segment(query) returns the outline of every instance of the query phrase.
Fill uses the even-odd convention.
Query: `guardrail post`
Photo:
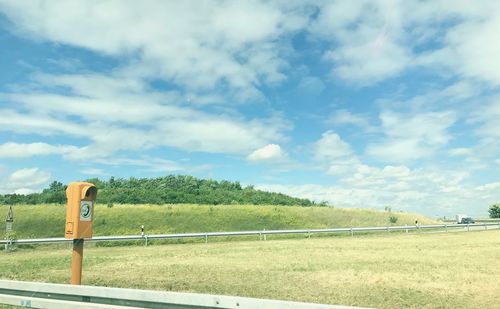
[[[12,247],[13,241],[12,239],[7,239],[8,242],[4,245],[5,248],[5,252],[10,252]]]
[[[145,235],[145,246],[148,246],[148,237],[149,236]]]
[[[259,240],[262,241],[262,232],[259,232]]]
[[[267,239],[267,234],[264,234],[264,241],[268,240]],[[264,233],[266,230],[267,229],[264,229]]]
[[[205,234],[205,242],[207,245],[208,241],[208,234]]]
[[[310,231],[309,230],[307,231],[308,237],[310,240]]]
[[[469,224],[467,224],[467,231],[470,231]]]
[[[445,231],[448,232],[448,227],[446,223],[445,226]]]
[[[386,228],[388,234],[390,231],[388,225]]]
[[[484,224],[485,230],[487,230],[487,226],[485,222]]]
[[[405,228],[406,233],[408,233],[407,223],[406,225],[405,223],[406,230]]]
[[[354,232],[352,226],[350,229],[351,235],[352,238],[354,236]]]

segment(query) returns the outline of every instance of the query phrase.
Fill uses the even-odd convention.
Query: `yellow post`
[[[70,283],[74,285],[80,285],[81,283],[82,268],[83,256],[83,251],[84,239],[74,239],[73,242],[72,263],[71,268],[71,276]]]
[[[83,254],[84,239],[92,237],[94,206],[97,193],[97,188],[93,184],[84,182],[71,182],[66,190],[67,202],[66,222],[65,231],[65,238],[73,240],[73,246],[70,283],[76,285],[81,285]]]

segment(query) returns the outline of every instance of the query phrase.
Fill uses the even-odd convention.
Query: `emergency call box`
[[[92,226],[94,214],[94,207],[97,194],[97,188],[92,183],[84,182],[73,182],[68,185],[66,192],[67,200],[65,234],[65,238],[70,239],[79,239],[92,238]]]

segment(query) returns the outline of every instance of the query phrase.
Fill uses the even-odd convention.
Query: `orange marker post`
[[[92,238],[92,225],[94,214],[94,206],[97,193],[97,188],[93,184],[85,182],[71,182],[66,190],[67,202],[66,222],[65,231],[65,238],[69,239],[73,239],[73,248],[70,284],[80,285],[81,281],[84,239]]]

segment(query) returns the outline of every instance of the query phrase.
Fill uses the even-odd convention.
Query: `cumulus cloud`
[[[444,0],[423,2],[419,1],[366,1],[362,0],[353,2],[337,1],[324,2],[318,11],[318,18],[313,21],[310,28],[311,35],[331,42],[330,49],[324,52],[324,59],[332,63],[331,71],[334,76],[356,85],[371,85],[400,74],[405,70],[422,67],[443,72],[452,72],[467,78],[485,81],[495,85],[500,84],[500,70],[496,59],[500,51],[500,45],[495,38],[500,28],[500,6],[498,2],[485,0],[475,2]]]
[[[8,176],[6,177],[4,181],[0,181],[0,193],[4,194],[8,193],[27,194],[40,191],[49,181],[51,177],[51,173],[38,169],[40,168],[23,168],[25,169],[20,169],[13,172]]]
[[[130,57],[134,59],[122,68],[122,73],[131,76],[162,78],[195,92],[212,89],[222,84],[235,92],[235,97],[245,99],[257,96],[260,82],[278,82],[286,77],[280,70],[287,64],[281,56],[283,39],[291,32],[304,27],[308,19],[303,10],[292,5],[254,1],[228,2],[206,1],[201,4],[197,1],[170,2],[160,1],[149,1],[137,3],[114,1],[103,1],[98,4],[85,1],[60,1],[56,2],[37,1],[3,3],[0,7],[8,18],[18,26],[18,32],[64,44],[85,48],[114,57]]]
[[[472,78],[486,81],[494,85],[500,85],[500,64],[496,60],[500,51],[500,44],[496,38],[500,30],[500,6],[498,2],[493,1],[480,1],[476,4],[477,8],[467,12],[460,11],[465,18],[465,21],[455,26],[450,28],[445,38],[445,46],[442,52],[452,59],[447,61],[452,65],[457,65],[455,68],[461,75]]]
[[[337,1],[326,3],[321,9],[318,17],[312,25],[313,35],[328,38],[332,41],[332,48],[324,53],[324,59],[333,62],[332,74],[337,77],[359,85],[369,85],[398,74],[405,69],[411,59],[411,50],[403,44],[404,40],[404,32],[401,18],[403,13],[399,2],[380,2],[362,1],[348,2]]]
[[[287,154],[283,151],[279,145],[275,144],[269,144],[252,152],[247,158],[250,161],[256,162],[271,161],[281,161],[287,158]]]
[[[291,47],[290,38],[301,30],[328,44],[329,48],[323,52],[323,58],[332,65],[331,70],[333,75],[357,85],[369,85],[396,76],[405,70],[423,66],[433,70],[437,69],[456,73],[464,77],[486,81],[495,85],[500,84],[500,70],[496,59],[500,51],[496,38],[500,25],[500,5],[496,1],[480,0],[474,2],[445,0],[423,2],[419,1],[360,1],[331,1],[318,3],[245,1],[231,2],[206,1],[201,5],[196,1],[171,2],[153,1],[134,3],[115,1],[104,1],[97,4],[85,1],[60,1],[56,3],[44,1],[14,1],[1,3],[0,9],[17,27],[16,32],[60,43],[84,48],[115,57],[127,57],[129,61],[120,71],[128,76],[159,77],[195,92],[225,85],[237,97],[245,99],[258,97],[260,84],[279,82],[286,78],[287,56]]]
[[[313,157],[328,174],[335,175],[340,175],[352,172],[352,171],[358,167],[361,163],[349,144],[341,138],[338,134],[333,131],[328,131],[323,133],[321,138],[313,144],[311,148],[313,153]]]
[[[453,138],[447,129],[456,121],[456,115],[451,112],[432,112],[413,114],[408,115],[385,111],[380,114],[380,118],[382,123],[382,128],[385,138],[383,141],[368,144],[366,151],[368,155],[386,162],[404,162],[428,157],[441,147],[445,145]]]
[[[353,152],[349,144],[342,140],[340,136],[336,133],[332,131],[328,131],[323,133],[321,138],[316,142],[313,147],[314,157],[318,160],[332,160],[340,158],[347,157],[353,154]]]
[[[458,213],[465,213],[475,216],[487,216],[487,207],[500,199],[499,183],[495,182],[478,185],[471,185],[466,182],[467,177],[466,173],[447,170],[431,169],[419,169],[411,170],[404,166],[387,166],[381,169],[379,168],[363,169],[363,178],[350,179],[346,178],[343,182],[333,185],[302,184],[298,185],[283,185],[263,184],[255,187],[259,189],[275,191],[299,197],[307,198],[317,201],[327,201],[336,206],[343,207],[372,208],[382,210],[386,206],[390,206],[394,210],[399,210],[426,214],[433,217],[452,216]]]

